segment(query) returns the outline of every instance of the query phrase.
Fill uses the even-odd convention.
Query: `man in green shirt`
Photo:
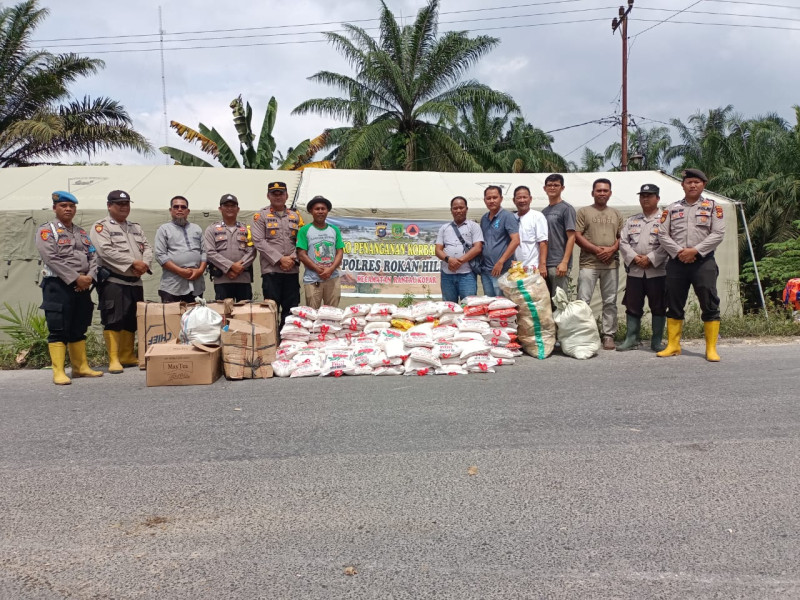
[[[325,223],[327,216],[332,207],[331,201],[321,196],[314,196],[307,205],[307,211],[312,217],[312,223],[305,225],[299,230],[297,240],[297,256],[306,268],[303,278],[306,304],[316,310],[323,304],[330,306],[338,306],[341,297],[339,267],[342,261],[344,246],[340,230],[336,226]]]

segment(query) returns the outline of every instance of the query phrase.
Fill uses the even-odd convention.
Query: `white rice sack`
[[[385,342],[392,340],[398,340],[402,342],[402,336],[403,332],[397,329],[391,328],[385,328],[377,332],[377,342],[380,347],[385,350]]]
[[[291,378],[300,377],[316,377],[320,375],[321,371],[321,367],[317,364],[304,364],[299,366],[293,370],[290,376]]]
[[[404,366],[401,364],[396,366],[387,366],[375,368],[373,370],[373,375],[380,376],[403,375],[404,371]]]
[[[556,308],[553,318],[557,326],[557,333],[562,352],[567,355],[579,359],[589,359],[598,353],[601,347],[601,341],[597,325],[590,307],[583,301],[577,300],[570,303],[567,296],[561,289],[557,288],[553,298]]]
[[[381,323],[381,322],[386,323],[390,323],[394,316],[390,315],[376,314],[375,315],[371,314],[365,317],[366,323],[372,323],[376,322]]]
[[[434,343],[430,330],[415,328],[413,328],[403,333],[402,338],[402,342],[407,348],[411,348],[423,346],[423,347],[432,348]]]
[[[301,318],[303,317],[297,316],[292,315],[287,317],[284,328],[287,325],[291,325],[299,328],[307,330],[311,330],[313,324],[312,320]]]
[[[361,317],[365,316],[370,313],[371,308],[371,304],[355,304],[350,306],[343,309],[345,314],[345,318],[350,317]]]
[[[340,322],[344,316],[344,312],[341,308],[326,305],[322,305],[317,311],[317,319],[320,320]]]
[[[467,367],[467,371],[470,373],[495,373],[494,368],[487,363],[479,363],[479,364],[471,367]]]
[[[291,338],[298,339],[309,339],[310,333],[310,329],[291,324],[287,322],[280,331],[281,339]]]
[[[465,375],[469,373],[462,365],[458,364],[444,364],[440,367],[435,369],[435,375]]]
[[[459,304],[452,302],[442,301],[437,303],[439,310],[439,315],[442,317],[449,314],[459,314],[463,313],[463,308]]]
[[[307,306],[298,306],[290,309],[291,314],[301,317],[301,318],[313,321],[318,318],[317,314],[317,310]]]
[[[403,365],[405,359],[401,355],[400,357],[388,358],[385,354],[381,353],[381,354],[374,356],[371,361],[369,366],[375,369],[381,367],[386,367]]]
[[[439,308],[435,302],[427,301],[417,303],[412,306],[413,320],[420,322],[430,320],[429,318],[436,318],[439,314]]]
[[[460,331],[453,336],[452,341],[456,342],[477,341],[484,341],[483,335],[477,332],[468,331],[464,332]]]
[[[406,350],[404,343],[402,339],[393,339],[385,342],[383,349],[388,359],[402,358],[404,360],[408,354],[408,350]]]
[[[487,305],[494,301],[496,297],[487,296],[468,296],[462,300],[462,305],[470,307]]]
[[[273,367],[273,372],[276,377],[289,377],[295,369],[296,365],[290,360],[281,359],[283,360],[276,360],[271,363],[272,369]]]
[[[516,349],[518,350],[512,350],[513,355],[514,357],[518,357],[523,355],[523,352],[524,351]]]
[[[483,334],[489,332],[490,328],[488,322],[482,320],[466,318],[457,320],[456,325],[461,332],[476,332]]]
[[[368,365],[356,365],[354,370],[353,375],[373,375],[373,368]]]
[[[276,358],[279,360],[290,360],[300,351],[306,348],[306,344],[302,342],[290,342],[286,344],[282,342],[281,345],[276,352]]]
[[[458,313],[444,313],[439,319],[439,325],[446,325],[455,324],[460,317]]]
[[[501,329],[494,329],[489,332],[484,334],[484,340],[491,346],[504,346],[512,341],[510,335]]]
[[[513,358],[496,358],[495,365],[493,366],[510,366],[515,364],[515,359]]]
[[[350,350],[350,345],[347,340],[338,337],[334,337],[323,342],[325,350]]]
[[[417,375],[422,376],[430,374],[433,374],[434,370],[429,364],[415,361],[410,358],[405,361],[405,368],[404,375]]]
[[[498,327],[511,327],[516,329],[517,325],[517,317],[509,317],[507,318],[490,319],[489,323],[491,328]]]
[[[480,354],[473,355],[466,359],[463,363],[465,367],[472,367],[482,363],[488,364],[490,366],[494,366],[497,359],[491,356],[488,351]]]
[[[460,347],[453,343],[447,342],[435,342],[433,349],[433,355],[440,360],[445,359],[454,359],[452,358],[460,359],[461,349]]]
[[[358,346],[352,349],[352,359],[357,366],[370,365],[372,364],[376,357],[385,357],[385,354],[379,349],[377,345],[373,344],[374,345],[364,345]]]
[[[408,321],[414,321],[414,310],[409,306],[399,306],[394,309],[394,313],[392,314],[392,318],[397,319],[405,319]]]
[[[322,360],[319,352],[314,349],[308,349],[306,350],[302,350],[296,353],[292,359],[292,361],[296,366],[300,366],[308,364],[312,364],[317,366],[321,365]]]
[[[312,334],[321,333],[326,334],[331,333],[335,334],[343,329],[340,321],[334,321],[319,319],[313,322],[313,324],[310,330]]]
[[[503,347],[498,346],[490,348],[490,355],[496,358],[500,358],[513,359],[515,355],[513,351]]]
[[[341,321],[342,328],[354,332],[363,331],[367,323],[364,317],[351,317],[347,316]]]
[[[352,375],[355,370],[355,363],[353,362],[350,350],[328,350],[325,354],[322,364],[321,372],[320,376],[328,376],[332,375],[337,377],[343,375]]]
[[[409,360],[412,360],[418,363],[423,363],[435,367],[441,367],[441,363],[438,357],[434,356],[432,349],[425,347],[414,347],[409,354]]]
[[[319,342],[325,345],[325,343],[331,340],[337,339],[337,333],[332,332],[324,333],[319,333],[313,334],[309,342],[310,343],[313,341]]]
[[[501,297],[497,297],[490,302],[488,306],[488,310],[491,311],[503,309],[513,309],[517,310],[517,305],[511,300],[507,298]]]
[[[449,325],[444,326],[440,326],[433,328],[431,332],[432,336],[435,341],[448,341],[453,339],[458,332],[457,327]]]
[[[391,326],[388,321],[373,321],[366,324],[364,328],[364,332],[381,331],[379,330],[389,329]]]
[[[327,347],[327,343],[324,339],[321,341],[315,338],[307,341],[307,348],[312,349],[316,351],[320,351],[325,349]]]
[[[470,341],[461,343],[461,359],[467,359],[472,356],[480,354],[488,354],[489,350],[489,347],[483,339]]]
[[[389,317],[388,321],[394,313],[397,307],[393,304],[385,303],[373,303],[368,316],[372,316]]]

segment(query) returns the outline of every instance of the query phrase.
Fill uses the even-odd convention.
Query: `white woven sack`
[[[223,318],[220,314],[206,306],[206,302],[202,299],[198,299],[200,303],[186,312],[181,318],[181,331],[180,338],[182,343],[186,344],[197,343],[205,345],[214,345],[219,344]]]
[[[569,301],[567,295],[561,288],[557,288],[553,299],[556,305],[556,310],[553,317],[557,327],[557,335],[563,354],[579,359],[589,359],[598,353],[601,347],[601,341],[596,321],[588,304],[581,300]]]

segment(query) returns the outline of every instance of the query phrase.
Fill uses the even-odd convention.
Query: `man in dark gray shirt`
[[[205,290],[205,282],[203,277],[206,267],[207,256],[204,245],[202,229],[198,225],[188,222],[189,209],[187,200],[181,196],[176,196],[170,200],[170,211],[172,221],[159,227],[156,234],[154,246],[156,259],[163,269],[158,293],[163,303],[176,302],[193,302],[196,296],[202,297]]]
[[[499,186],[491,185],[484,190],[484,202],[488,211],[482,216],[480,224],[484,240],[481,278],[484,294],[491,296],[504,296],[498,284],[499,277],[509,269],[516,250],[520,243],[519,232],[519,223],[515,215],[502,209],[502,190]]]
[[[545,180],[544,190],[548,198],[549,205],[542,210],[548,222],[548,237],[547,274],[546,281],[551,297],[557,287],[563,289],[569,296],[569,274],[572,264],[572,256],[575,240],[576,211],[573,207],[561,198],[561,193],[565,189],[563,176],[559,174],[551,174]]]

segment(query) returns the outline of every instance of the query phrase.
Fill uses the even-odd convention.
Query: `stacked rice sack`
[[[422,301],[406,308],[384,303],[355,305],[342,309],[325,306],[316,311],[308,307],[296,307],[281,332],[281,340],[276,359],[272,364],[275,375],[281,377],[364,375],[386,376],[397,375],[465,374],[472,372],[495,372],[495,367],[512,364],[521,353],[516,336],[516,306],[508,298],[476,297],[466,298],[465,307],[449,302]]]
[[[549,292],[545,280],[538,274],[530,274],[525,272],[520,263],[515,261],[507,273],[500,276],[498,283],[505,296],[520,308],[518,319],[518,338],[523,350],[530,355],[541,360],[546,358],[552,353],[556,340],[556,327],[553,317]]]

